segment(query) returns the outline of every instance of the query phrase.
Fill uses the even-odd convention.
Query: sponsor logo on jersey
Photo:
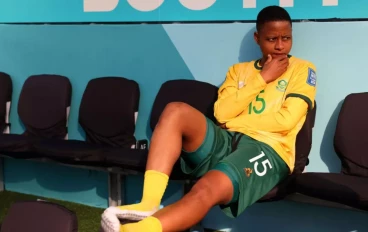
[[[317,79],[315,71],[313,69],[309,68],[308,70],[308,74],[307,83],[308,84],[312,86],[316,86],[316,77]]]

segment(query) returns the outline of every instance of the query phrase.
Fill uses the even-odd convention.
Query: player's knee
[[[234,186],[232,181],[230,177],[225,173],[221,171],[217,170],[213,170],[204,175],[193,187],[191,191],[203,202],[212,206],[219,204],[225,204],[229,202],[234,196]]]
[[[191,193],[195,195],[196,199],[198,199],[205,205],[211,207],[218,204],[223,204],[230,201],[233,193],[232,188],[232,184],[228,177],[224,173],[217,171],[211,171],[206,174],[195,184],[191,190]]]
[[[181,102],[172,102],[168,104],[167,104],[162,114],[161,113],[160,121],[163,122],[174,121],[178,121],[178,122],[184,118],[183,116],[189,112],[191,108],[191,106],[185,103]]]
[[[203,178],[197,182],[192,188],[190,192],[193,196],[196,199],[204,205],[207,205],[211,207],[216,204],[215,201],[216,201],[214,198],[214,192],[213,190],[214,186],[207,180]]]

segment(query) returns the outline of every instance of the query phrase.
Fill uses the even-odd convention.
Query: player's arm
[[[248,78],[245,86],[239,89],[238,77],[240,70],[240,65],[235,65],[230,67],[227,73],[225,81],[219,89],[218,94],[218,98],[214,105],[214,114],[216,118],[219,123],[225,123],[239,115],[242,111],[243,112],[254,99],[260,91],[264,89],[266,85],[266,83],[260,74],[255,75]]]
[[[307,111],[313,109],[316,90],[316,84],[315,67],[311,64],[304,66],[293,79],[290,87],[291,87],[281,108],[278,112],[256,115],[242,115],[227,123],[226,127],[239,126],[252,129],[271,132],[286,133],[295,127],[302,117],[306,115]]]

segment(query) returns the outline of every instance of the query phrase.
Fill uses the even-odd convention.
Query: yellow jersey
[[[291,172],[293,171],[295,162],[295,149],[296,137],[304,123],[306,116],[308,110],[313,109],[316,91],[316,67],[310,62],[289,55],[289,65],[286,72],[276,80],[267,84],[262,77],[260,73],[262,69],[260,65],[260,60],[235,64],[229,68],[224,82],[219,89],[217,102],[215,102],[214,109],[215,116],[219,123],[226,124],[226,128],[230,131],[237,131],[269,145],[276,151],[289,167]]]

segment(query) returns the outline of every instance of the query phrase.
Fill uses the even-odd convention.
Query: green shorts
[[[233,199],[228,204],[220,206],[224,213],[231,218],[239,216],[246,208],[254,203],[266,194],[289,174],[289,168],[277,153],[268,145],[253,139],[246,135],[227,131],[214,124],[210,119],[207,119],[207,130],[205,139],[201,146],[194,152],[188,152],[184,151],[181,160],[181,167],[184,173],[191,175],[197,178],[202,176],[210,170],[218,170],[224,173],[231,179],[234,189]]]

